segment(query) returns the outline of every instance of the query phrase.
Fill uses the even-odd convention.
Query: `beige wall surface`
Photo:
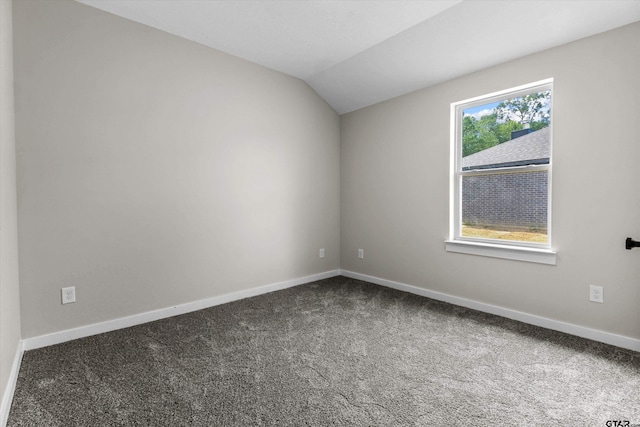
[[[23,339],[322,272],[339,268],[339,116],[303,82],[231,56],[72,1],[45,1],[19,1],[14,6],[18,203]],[[62,306],[60,302],[60,287],[76,286],[77,303]],[[326,249],[326,258],[318,259],[318,248]]]
[[[640,250],[626,251],[623,246],[625,236],[640,236],[640,176],[635,172],[640,160],[638,108],[640,63],[640,23],[517,60],[339,117],[304,82],[69,0],[24,1],[14,3],[18,207],[23,339],[339,268],[349,270],[599,330],[640,339]],[[557,267],[444,252],[449,213],[449,103],[553,76],[554,80],[553,246],[558,252]],[[19,335],[17,271],[2,266],[2,384]],[[3,262],[16,263],[15,228],[10,204],[3,201]],[[8,71],[6,10],[8,2],[3,1],[2,120],[11,118]],[[604,285],[605,305],[588,302],[589,284]],[[76,286],[78,303],[61,306],[60,287]],[[3,193],[11,197],[12,162],[2,162]],[[2,152],[13,150],[12,127],[2,126]],[[357,248],[365,249],[365,260],[357,260]],[[326,258],[318,259],[319,247],[326,248]]]
[[[14,117],[13,62],[12,35],[12,1],[4,1],[0,2],[0,402],[2,401],[8,384],[12,366],[20,340],[20,301],[18,277],[18,256],[16,196],[16,171],[15,148]]]
[[[638,117],[640,93],[640,22],[494,67],[342,116],[341,121],[341,268],[348,270],[577,325],[640,339],[640,250],[626,251],[623,242],[628,235],[640,238],[640,121]],[[449,228],[450,103],[547,78],[554,78],[553,121],[553,247],[558,251],[557,266],[551,266],[446,252],[444,244]],[[588,302],[589,284],[604,286],[604,304]],[[364,248],[365,259],[357,259],[357,248]]]

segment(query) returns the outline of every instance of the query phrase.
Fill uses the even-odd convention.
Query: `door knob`
[[[626,249],[629,250],[630,250],[634,247],[640,247],[640,242],[636,241],[635,241],[631,238],[629,236],[626,240],[625,245]]]

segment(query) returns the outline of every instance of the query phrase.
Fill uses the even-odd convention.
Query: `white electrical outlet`
[[[590,301],[599,303],[603,303],[603,288],[602,286],[598,286],[590,285]]]
[[[76,301],[75,292],[75,287],[67,287],[65,288],[61,288],[61,294],[62,304],[66,304],[73,303]]]
[[[360,259],[364,259],[364,253],[363,249],[358,249],[358,258]]]
[[[320,248],[319,251],[319,258],[324,258],[325,256],[325,250],[324,248]]]

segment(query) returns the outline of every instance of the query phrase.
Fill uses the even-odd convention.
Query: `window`
[[[452,161],[450,237],[447,243],[447,251],[469,253],[528,261],[555,264],[555,253],[551,249],[551,211],[550,207],[552,126],[551,111],[553,81],[549,80],[542,81],[451,104],[452,147],[451,152]]]

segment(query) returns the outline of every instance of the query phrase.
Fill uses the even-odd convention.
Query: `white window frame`
[[[463,110],[481,105],[513,98],[547,90],[551,91],[551,103],[553,103],[553,78],[536,82],[452,103],[451,107],[450,196],[450,221],[449,239],[444,243],[447,251],[546,264],[555,265],[557,252],[552,249],[552,212],[551,205],[553,118],[551,122],[550,160],[548,164],[496,169],[472,170],[462,171],[462,121]],[[467,237],[461,235],[462,227],[462,198],[461,185],[463,177],[501,173],[524,172],[530,171],[547,171],[548,182],[547,201],[547,243],[538,243]],[[551,115],[555,110],[551,108]]]

